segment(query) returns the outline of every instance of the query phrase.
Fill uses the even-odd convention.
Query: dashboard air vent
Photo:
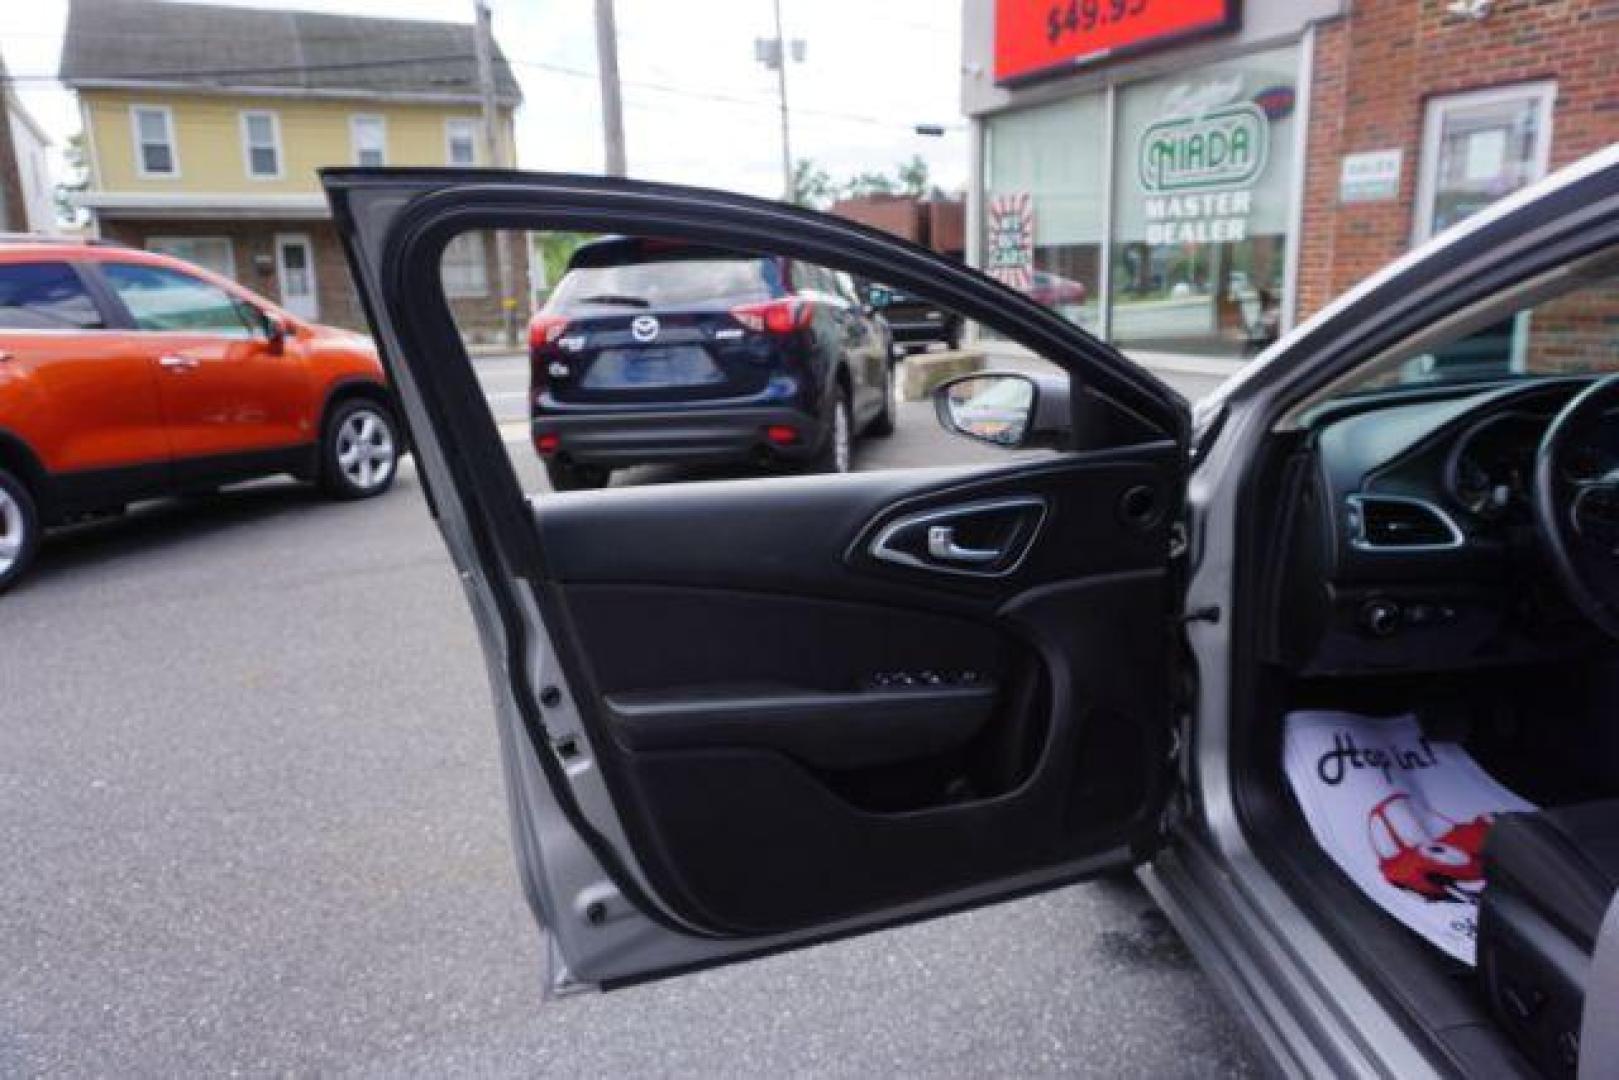
[[[1418,550],[1452,548],[1462,545],[1463,536],[1454,522],[1443,510],[1424,500],[1394,496],[1351,496],[1350,501],[1350,530],[1355,546],[1363,549],[1384,550]]]

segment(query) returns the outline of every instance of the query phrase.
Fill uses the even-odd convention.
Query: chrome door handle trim
[[[955,543],[955,525],[932,525],[928,529],[927,551],[933,558],[948,562],[975,563],[979,564],[993,562],[1002,557],[1004,552],[998,549],[982,549],[968,548]]]
[[[195,368],[200,364],[197,360],[187,357],[172,355],[166,355],[159,358],[158,363],[164,368],[170,370],[190,370]]]
[[[866,547],[866,553],[873,559],[936,573],[986,578],[1005,577],[1017,571],[1033,547],[1048,515],[1049,507],[1046,498],[1033,495],[1018,495],[947,506],[900,516],[882,528]],[[896,546],[899,537],[910,530],[935,524],[944,525],[982,514],[1020,510],[1030,512],[1034,522],[1015,539],[1018,548],[1007,565],[990,568],[993,560],[953,565],[944,561],[930,561]],[[1005,560],[1009,552],[1004,551],[996,553],[995,560]],[[931,556],[931,529],[928,550]]]

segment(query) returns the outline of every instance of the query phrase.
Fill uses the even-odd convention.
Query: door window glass
[[[223,289],[194,277],[168,268],[124,263],[106,263],[101,266],[106,279],[129,310],[139,329],[153,331],[199,331],[245,337],[250,336],[253,328],[235,298]]]
[[[28,330],[99,329],[105,327],[101,315],[77,274],[66,262],[0,265],[0,329]]]
[[[986,124],[983,265],[988,273],[1091,330],[1097,327],[1101,249],[1105,226],[1105,156],[1099,148],[1105,136],[1106,99],[1099,93],[994,118]]]
[[[1120,90],[1115,148],[1115,218],[1111,281],[1111,336],[1115,342],[1134,349],[1232,357],[1248,355],[1278,336],[1291,204],[1298,51],[1288,48],[1207,66]]]
[[[285,293],[295,295],[305,295],[311,291],[307,246],[300,242],[282,244],[281,252],[282,289]]]
[[[1475,92],[1438,98],[1429,103],[1426,121],[1422,185],[1415,231],[1419,242],[1461,221],[1498,200],[1538,180],[1546,172],[1550,113],[1556,89],[1552,84],[1544,83],[1509,89]]]
[[[1341,391],[1339,397],[1406,386],[1450,384],[1500,380],[1505,378],[1530,379],[1619,371],[1619,276],[1611,275],[1600,279],[1581,278],[1579,286],[1485,320],[1415,354],[1408,354],[1369,368]]]
[[[148,250],[166,254],[212,271],[224,277],[236,278],[233,247],[229,237],[154,237],[148,237],[146,246]]]

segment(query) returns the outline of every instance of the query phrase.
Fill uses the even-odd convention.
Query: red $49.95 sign
[[[1114,53],[1134,50],[1191,35],[1235,27],[1239,0],[996,0],[995,19],[995,82],[1009,83],[1081,64]]]

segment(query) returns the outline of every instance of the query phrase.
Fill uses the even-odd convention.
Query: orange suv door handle
[[[186,371],[194,369],[199,365],[198,361],[192,358],[174,355],[166,355],[159,358],[159,365],[166,369],[176,371]]]

